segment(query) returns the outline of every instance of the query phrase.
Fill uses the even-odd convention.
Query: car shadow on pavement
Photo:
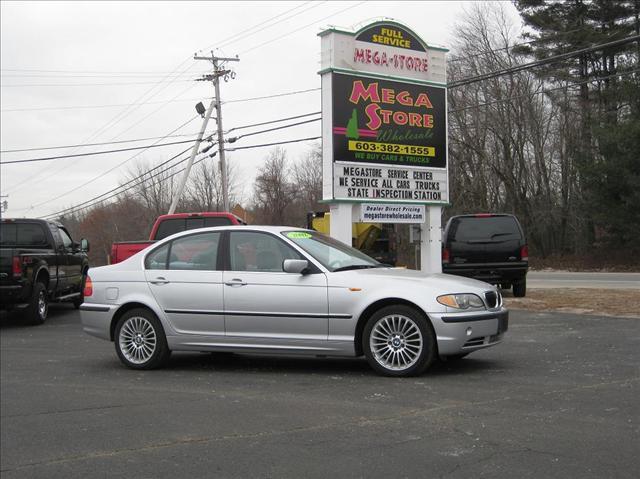
[[[364,357],[354,358],[317,358],[286,356],[279,356],[227,353],[174,353],[164,369],[173,371],[194,372],[210,371],[218,373],[269,373],[337,375],[341,374],[367,376],[378,376],[369,366]],[[423,376],[450,376],[448,375],[483,373],[491,369],[502,369],[505,365],[498,361],[482,359],[468,358],[446,362],[436,361]]]
[[[65,316],[74,311],[74,306],[70,303],[58,303],[49,305],[49,310],[47,319],[43,325],[34,325],[30,324],[20,311],[0,311],[0,329],[36,328],[44,326],[60,318]],[[65,318],[67,321],[69,318]]]

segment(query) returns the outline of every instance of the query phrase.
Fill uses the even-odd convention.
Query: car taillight
[[[528,247],[529,246],[526,245],[522,246],[520,252],[521,260],[524,261],[528,261]]]
[[[93,287],[91,277],[87,276],[84,287],[83,291],[83,295],[84,297],[88,297],[92,296],[93,292]]]
[[[449,263],[450,261],[450,251],[447,249],[449,248],[443,248],[442,251],[442,262],[445,263]]]
[[[22,275],[22,265],[21,258],[18,256],[14,256],[12,260],[12,273],[14,277],[21,277]]]
[[[480,218],[493,217],[494,215],[490,213],[479,213],[474,215],[476,216],[474,217]]]

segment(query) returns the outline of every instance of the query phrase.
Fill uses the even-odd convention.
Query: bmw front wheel
[[[383,375],[392,376],[408,376],[417,375],[425,371],[437,357],[435,335],[430,324],[425,316],[415,309],[404,305],[392,305],[379,310],[369,319],[365,327],[363,337],[363,349],[367,360],[372,368]]]

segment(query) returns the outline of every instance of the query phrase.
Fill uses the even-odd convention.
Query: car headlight
[[[462,294],[456,294],[444,295],[437,297],[437,301],[441,304],[452,308],[464,310],[484,310],[485,306],[480,297],[474,294],[466,293]]]

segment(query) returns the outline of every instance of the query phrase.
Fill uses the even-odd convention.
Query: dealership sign
[[[367,223],[400,223],[417,224],[424,223],[425,219],[425,205],[399,204],[362,204],[360,211],[360,222]]]
[[[407,28],[394,22],[376,22],[354,33],[332,29],[322,33],[322,67],[323,198],[328,201],[391,202],[434,204],[448,204],[447,130],[444,49],[429,47]]]

